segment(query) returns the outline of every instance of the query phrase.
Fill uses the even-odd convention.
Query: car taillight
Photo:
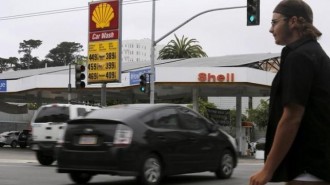
[[[118,124],[116,128],[116,129],[114,137],[114,143],[113,141],[114,146],[125,146],[130,145],[132,140],[133,130],[129,127],[125,125],[121,124]]]
[[[32,124],[31,122],[28,126],[28,130],[30,130],[31,135],[32,133]]]
[[[65,146],[64,145],[64,140],[62,139],[58,140],[57,141],[55,147],[57,148]]]

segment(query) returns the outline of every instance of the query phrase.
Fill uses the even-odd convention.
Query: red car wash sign
[[[88,42],[89,40],[88,49],[88,83],[97,83],[120,82],[120,74],[119,37],[120,37],[119,32],[119,18],[120,14],[119,9],[119,0],[112,0],[110,1],[105,1],[91,2],[89,5],[89,29]]]

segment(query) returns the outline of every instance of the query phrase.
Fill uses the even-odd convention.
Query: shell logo
[[[94,10],[92,16],[92,21],[95,22],[96,26],[96,28],[103,28],[110,27],[110,23],[112,19],[114,19],[115,16],[114,11],[110,4],[104,3],[100,3]]]

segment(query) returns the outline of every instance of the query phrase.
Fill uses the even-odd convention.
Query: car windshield
[[[66,122],[70,119],[69,114],[69,108],[67,107],[59,106],[55,106],[53,107],[45,107],[39,111],[39,112],[35,120],[35,123],[54,122]]]

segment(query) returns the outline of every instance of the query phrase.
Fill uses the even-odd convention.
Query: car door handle
[[[188,140],[192,142],[196,142],[198,140],[195,138],[189,138]]]
[[[46,130],[51,130],[53,128],[51,127],[46,127]]]

